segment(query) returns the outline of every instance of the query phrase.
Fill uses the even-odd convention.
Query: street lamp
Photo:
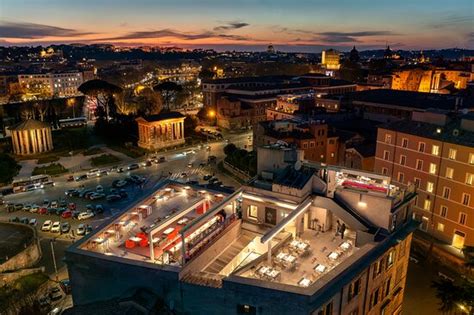
[[[68,106],[72,106],[73,110],[73,118],[75,118],[75,99],[73,98],[69,98],[67,101]]]
[[[208,112],[208,117],[212,119],[210,120],[214,120],[214,124],[218,125],[217,124],[217,120],[216,113],[213,109],[210,109]]]

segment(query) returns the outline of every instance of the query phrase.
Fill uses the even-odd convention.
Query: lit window
[[[407,138],[403,138],[402,141],[402,147],[407,148],[408,146],[408,139]]]
[[[440,223],[437,223],[437,230],[441,232],[444,232],[444,224]]]
[[[450,147],[448,155],[449,159],[455,160],[456,159],[457,151],[456,149],[451,149]]]
[[[333,152],[330,154],[332,159],[333,158],[335,157],[335,153]]]
[[[429,173],[434,174],[436,174],[436,168],[437,168],[436,164],[432,163],[430,163]]]
[[[254,205],[249,205],[248,210],[248,217],[253,219],[257,219],[258,217],[258,207]]]
[[[466,223],[467,218],[467,214],[463,212],[461,212],[459,216],[459,223],[463,225]]]
[[[447,216],[448,208],[446,206],[442,205],[440,208],[440,215],[441,217],[445,217]]]
[[[424,152],[425,150],[425,143],[423,142],[419,142],[418,147],[418,151],[420,152]]]
[[[445,177],[451,179],[453,178],[454,169],[452,168],[447,167],[446,170],[446,172]]]
[[[433,145],[432,148],[432,155],[437,155],[435,156],[439,155],[439,146],[437,145]]]
[[[468,173],[466,173],[466,184],[471,185],[473,185],[474,183],[474,174]]]
[[[393,250],[389,252],[387,259],[387,268],[389,268],[394,262],[395,254],[395,250],[394,252]]]
[[[423,205],[424,210],[428,210],[429,211],[431,207],[431,201],[427,199],[424,201],[424,207]]]
[[[433,192],[434,184],[433,182],[427,182],[427,184],[426,191],[431,193]]]
[[[470,153],[469,156],[469,158],[468,163],[470,164],[474,164],[474,153]]]

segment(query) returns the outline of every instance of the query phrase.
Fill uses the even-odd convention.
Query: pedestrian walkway
[[[171,173],[171,171],[168,175],[168,178],[173,180],[177,180],[178,179],[183,178],[182,173],[186,173],[188,175],[185,177],[184,178],[189,179],[194,176],[198,176],[199,177],[203,175],[204,175],[204,169],[206,169],[202,166],[198,166],[200,167],[192,168],[187,172],[177,172]]]

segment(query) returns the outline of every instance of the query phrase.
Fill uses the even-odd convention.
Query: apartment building
[[[395,182],[402,187],[411,184],[416,184],[418,195],[414,210],[415,218],[422,222],[420,229],[453,246],[460,249],[465,245],[474,246],[474,118],[472,114],[458,115],[437,111],[414,114],[412,121],[402,121],[390,123],[378,129],[375,169],[377,173],[384,174],[392,177]]]
[[[45,93],[51,96],[58,96],[60,97],[73,96],[78,94],[78,88],[84,81],[82,72],[76,71],[72,71],[70,72],[47,73],[33,74],[24,74],[18,75],[18,80],[20,84],[27,92],[32,94]]]
[[[92,233],[73,244],[65,253],[71,284],[74,305],[86,313],[98,312],[96,306],[140,290],[148,290],[151,296],[157,296],[167,309],[179,314],[310,314],[318,315],[348,314],[401,314],[412,231],[418,226],[412,221],[411,204],[416,194],[413,187],[402,188],[392,184],[390,177],[343,168],[331,167],[305,161],[303,152],[281,145],[272,145],[258,148],[258,178],[232,193],[220,192],[207,187],[166,180],[156,187],[156,191],[118,215],[106,221]],[[141,301],[153,305],[152,301]]]

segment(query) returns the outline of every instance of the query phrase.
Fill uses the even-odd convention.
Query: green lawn
[[[113,145],[108,147],[113,150],[124,154],[132,158],[138,158],[143,156],[146,154],[146,150],[138,147],[132,146],[127,147],[123,146]]]
[[[59,159],[59,157],[55,155],[45,155],[47,156],[43,156],[39,158],[38,157],[37,164],[44,164],[58,161]]]
[[[0,309],[5,310],[12,302],[16,302],[20,299],[26,298],[30,294],[36,292],[41,285],[48,281],[48,277],[42,273],[37,273],[25,276],[18,279],[12,283],[1,288],[0,289]]]
[[[59,163],[52,163],[52,164],[45,166],[39,167],[35,167],[35,168],[32,173],[32,175],[37,175],[44,174],[53,175],[51,176],[62,174],[67,172],[68,171],[64,166]]]
[[[83,150],[83,155],[86,156],[94,155],[105,152],[101,149],[97,147],[93,147],[95,148],[90,148],[84,151]]]
[[[91,165],[96,167],[98,166],[107,165],[119,162],[121,161],[121,159],[113,155],[109,154],[102,154],[102,155],[95,157],[94,157],[90,159],[91,163]]]

